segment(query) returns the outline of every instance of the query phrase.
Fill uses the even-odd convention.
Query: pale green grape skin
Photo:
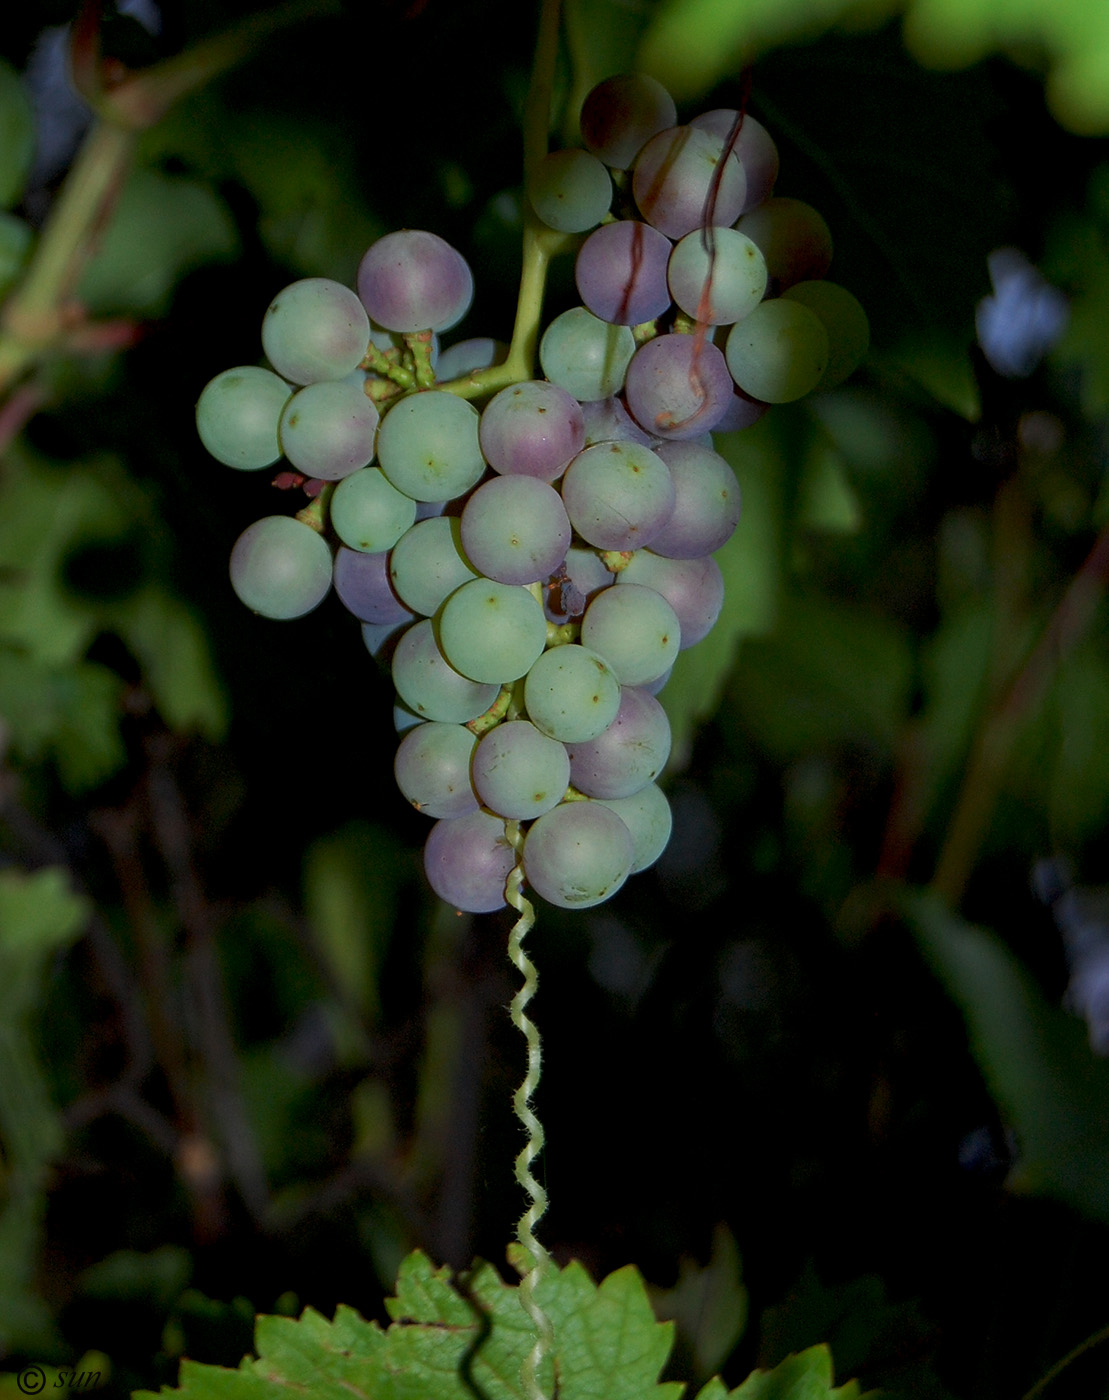
[[[339,480],[368,465],[373,460],[375,436],[379,420],[378,410],[358,384],[343,380],[316,382],[301,388],[284,407],[279,430],[282,448],[290,463],[307,476],[324,480]]]
[[[269,618],[285,620],[301,616],[315,608],[331,588],[332,557],[330,548],[321,535],[299,520],[286,516],[270,516],[257,521],[241,534],[233,547],[230,564],[231,585],[242,602],[253,611]]]
[[[672,815],[669,802],[656,784],[651,783],[631,796],[617,799],[593,799],[618,815],[628,828],[633,840],[633,856],[631,873],[638,873],[656,862],[667,846],[672,829]]]
[[[628,366],[637,347],[630,327],[607,324],[582,306],[569,309],[554,319],[544,333],[538,350],[545,377],[581,402],[600,400],[617,393],[623,386]]]
[[[820,381],[830,360],[828,335],[819,317],[801,302],[780,297],[761,302],[750,314],[733,326],[726,343],[725,356],[732,377],[742,390],[754,398],[773,404],[791,402],[812,391]]]
[[[551,228],[563,232],[583,232],[598,225],[608,211],[612,198],[612,180],[603,163],[593,155],[583,150],[570,149],[550,153],[540,161],[527,182],[527,192],[533,208],[541,221]]]
[[[446,600],[438,617],[438,643],[446,659],[457,671],[475,681],[502,684],[515,680],[526,674],[543,651],[546,643],[547,625],[542,606],[526,588],[479,578],[461,586]]]
[[[522,857],[525,878],[534,891],[554,906],[569,909],[588,909],[608,899],[620,889],[631,870],[634,853],[633,840],[627,826],[609,807],[589,801],[563,803],[533,822],[525,839]]]
[[[472,778],[474,789],[483,805],[506,819],[531,820],[554,808],[564,798],[570,779],[570,760],[565,746],[545,735],[527,720],[513,720],[498,725],[481,739],[473,755]]]
[[[378,467],[365,467],[341,480],[332,495],[329,508],[331,524],[342,541],[351,548],[367,553],[383,553],[391,549],[415,522],[416,502],[395,489]]]
[[[599,736],[616,718],[620,704],[620,686],[612,669],[603,657],[583,646],[570,644],[546,650],[532,666],[525,681],[525,705],[530,721],[546,735],[563,743],[586,742]]]
[[[606,659],[622,685],[635,686],[647,684],[659,678],[674,664],[681,646],[681,630],[678,618],[671,604],[656,590],[642,585],[627,584],[604,589],[594,597],[583,616],[581,642]]]
[[[292,394],[290,386],[272,371],[254,366],[242,366],[223,371],[206,385],[197,403],[196,420],[198,433],[207,451],[221,463],[239,470],[258,470],[273,464],[283,455],[278,430],[282,413]]]
[[[354,290],[334,280],[316,277],[303,279],[287,286],[273,299],[263,319],[262,344],[267,357],[278,373],[298,384],[341,379],[357,368],[369,345],[370,323],[365,309]]]
[[[450,666],[437,645],[431,620],[424,620],[409,627],[399,639],[392,660],[392,673],[395,687],[402,701],[412,710],[425,719],[464,724],[482,714],[492,706],[499,693],[499,685],[479,683],[463,676]]]
[[[479,413],[470,403],[444,390],[428,390],[401,399],[391,407],[382,420],[377,435],[377,457],[382,470],[396,488],[420,502],[446,502],[465,493],[478,482],[487,467],[478,440]]]
[[[455,517],[442,516],[416,522],[395,544],[390,559],[390,576],[396,593],[407,606],[427,617],[432,616],[451,593],[463,584],[480,576],[462,549],[460,521]]]

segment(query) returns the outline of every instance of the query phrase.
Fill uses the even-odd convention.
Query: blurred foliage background
[[[814,1341],[830,1341],[839,1372],[903,1397],[1015,1398],[1109,1318],[1109,901],[1109,657],[1102,590],[1109,566],[1106,412],[1109,405],[1109,11],[1084,0],[883,3],[575,0],[557,95],[563,140],[591,83],[640,63],[674,86],[683,114],[739,103],[751,60],[750,109],[779,141],[782,192],[818,206],[837,240],[832,274],[868,307],[874,350],[850,383],[719,443],[739,473],[746,514],[722,560],[730,596],[718,631],[683,659],[664,695],[675,723],[674,838],[663,860],[602,909],[573,917],[544,907],[530,944],[541,972],[549,1248],[600,1273],[634,1261],[680,1329],[675,1377],[739,1376]],[[454,1267],[503,1256],[521,1206],[511,1169],[519,1131],[509,1107],[524,1051],[508,1020],[507,916],[461,917],[435,903],[419,874],[426,825],[393,788],[392,688],[336,601],[292,624],[251,617],[231,595],[225,560],[240,530],[289,499],[208,459],[192,425],[199,389],[224,367],[258,361],[261,311],[287,281],[315,274],[350,282],[367,243],[395,226],[429,227],[457,244],[476,270],[477,300],[457,335],[509,336],[515,300],[520,211],[518,143],[534,18],[489,0],[394,0],[274,11],[234,58],[136,135],[127,178],[62,304],[29,307],[27,273],[91,118],[64,80],[69,0],[42,0],[5,19],[0,87],[0,746],[0,1392],[26,1362],[100,1370],[113,1394],[173,1381],[180,1356],[236,1365],[256,1313],[350,1304],[376,1317],[404,1253],[416,1244]],[[147,70],[251,16],[249,4],[144,0],[100,16],[105,75]],[[1050,1385],[1052,1398],[1109,1392],[1109,1348],[1093,1349]],[[570,261],[553,270],[550,311],[574,301]],[[1044,329],[1049,284],[1066,294],[1067,326]]]

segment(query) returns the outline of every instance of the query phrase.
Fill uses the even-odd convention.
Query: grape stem
[[[483,397],[509,385],[533,378],[545,288],[550,261],[555,254],[576,247],[581,241],[580,235],[562,233],[546,227],[535,215],[525,194],[522,265],[516,316],[509,350],[505,362],[436,386],[467,399]],[[559,41],[559,0],[541,0],[537,41],[525,111],[523,137],[525,187],[532,170],[547,155],[552,91]]]

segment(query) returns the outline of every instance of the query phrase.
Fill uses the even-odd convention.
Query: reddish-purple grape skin
[[[832,260],[833,246],[830,230],[822,215],[810,205],[798,199],[774,196],[742,217],[737,227],[761,249],[766,261],[771,288],[779,292],[801,281],[822,279],[827,274]]]
[[[535,380],[509,386],[498,393],[483,410],[479,426],[479,439],[483,455],[494,470],[501,474],[530,476],[546,482],[554,482],[585,445],[585,424],[582,405],[563,389],[545,380]]]
[[[612,585],[616,576],[606,568],[596,550],[585,546],[571,546],[559,570],[552,577],[551,585],[545,591],[545,610],[548,620],[560,626],[582,616],[589,602],[601,590]]]
[[[674,510],[663,528],[651,541],[651,552],[670,558],[695,558],[712,553],[723,546],[732,535],[740,518],[741,506],[740,488],[733,471],[724,458],[713,450],[696,443],[675,442],[662,445],[657,451],[670,469],[676,493]]]
[[[617,576],[617,584],[640,584],[656,590],[670,603],[679,620],[681,631],[681,650],[686,649],[707,636],[719,617],[724,602],[724,583],[720,568],[711,557],[688,559],[669,559],[644,549],[636,552],[625,568]]]
[[[462,546],[472,565],[487,577],[506,584],[528,585],[547,578],[565,559],[572,535],[569,519],[558,492],[547,483],[529,476],[499,475],[479,486],[468,499],[460,520]]]
[[[362,257],[357,276],[358,293],[371,318],[384,328],[403,334],[429,329],[440,332],[456,324],[469,308],[473,294],[473,280],[470,268],[460,253],[438,235],[420,230],[398,230],[377,240]]]
[[[640,150],[657,133],[676,123],[676,109],[673,99],[660,83],[646,75],[633,73],[613,76],[596,85],[585,98],[580,115],[580,128],[585,148],[612,168],[623,170],[630,169]]]
[[[504,907],[506,881],[516,862],[516,855],[506,839],[503,820],[479,809],[460,817],[438,821],[429,835],[424,850],[424,867],[431,887],[440,898],[460,911],[485,914]]]
[[[478,809],[479,804],[470,782],[469,769],[477,738],[462,725],[429,722],[410,727],[399,744],[394,761],[394,774],[399,789],[417,809],[429,817],[455,819]]]
[[[735,386],[722,352],[705,336],[670,333],[648,341],[637,350],[628,367],[625,390],[629,410],[644,429],[666,440],[681,440],[697,437],[714,429],[731,404]]]
[[[609,442],[585,449],[569,466],[562,483],[563,501],[573,527],[584,540],[602,550],[634,550],[646,545],[667,520],[673,508],[674,492],[667,467],[651,450],[631,442]]]
[[[731,400],[724,413],[713,429],[716,433],[742,431],[762,419],[770,405],[746,394],[736,386]]]
[[[333,567],[334,587],[343,605],[363,622],[379,625],[394,626],[401,623],[415,621],[418,616],[396,596],[389,574],[389,553],[368,553],[342,546],[336,551]]]
[[[732,149],[743,165],[746,174],[747,190],[743,213],[755,208],[771,195],[779,173],[779,155],[775,142],[762,124],[748,114],[744,114]],[[710,132],[725,143],[732,137],[739,114],[736,109],[715,109],[695,116],[689,124]]]
[[[746,176],[742,165],[734,154],[723,155],[721,142],[712,134],[694,126],[679,126],[660,133],[645,146],[636,161],[633,179],[633,194],[644,220],[674,240],[707,223],[721,226],[734,224],[746,202]]]
[[[575,266],[576,285],[583,302],[592,313],[610,324],[633,326],[656,319],[670,309],[671,299],[667,278],[667,266],[672,248],[671,240],[647,223],[625,219],[600,227],[590,234],[579,250]]]
[[[570,779],[575,788],[590,797],[611,799],[631,796],[659,776],[670,753],[670,725],[663,706],[643,688],[622,686],[620,708],[612,725],[595,739],[584,743],[567,745],[570,761]]]
[[[585,428],[585,446],[593,446],[600,442],[626,440],[653,448],[660,440],[645,432],[635,421],[630,414],[623,399],[616,395],[605,399],[589,402],[582,405]]]

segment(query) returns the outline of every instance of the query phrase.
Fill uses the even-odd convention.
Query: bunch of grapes
[[[779,156],[765,128],[742,112],[717,109],[677,126],[674,101],[657,82],[639,74],[609,78],[588,95],[580,117],[585,149],[552,152],[530,172],[526,190],[535,215],[547,228],[582,237],[575,268],[581,303],[554,318],[538,345],[544,379],[524,378],[481,396],[504,350],[493,340],[467,340],[439,353],[438,336],[460,322],[472,302],[473,278],[464,257],[434,233],[402,229],[375,241],[358,267],[357,292],[325,278],[302,279],[279,293],[263,318],[262,345],[271,366],[230,368],[205,386],[197,408],[198,433],[213,456],[236,469],[262,469],[285,457],[314,501],[296,517],[273,514],[248,527],[232,549],[231,583],[247,607],[272,618],[303,616],[332,588],[361,623],[369,652],[390,665],[398,697],[396,779],[406,799],[436,822],[425,844],[425,870],[436,893],[461,910],[484,913],[503,907],[508,877],[519,862],[527,886],[555,906],[580,909],[599,904],[659,857],[670,835],[670,809],[657,783],[670,753],[670,725],[657,697],[679,652],[707,635],[723,607],[723,576],[711,555],[730,538],[740,515],[740,487],[710,433],[746,428],[768,409],[844,379],[867,351],[867,318],[851,293],[823,279],[833,251],[825,220],[804,202],[772,196]]]

